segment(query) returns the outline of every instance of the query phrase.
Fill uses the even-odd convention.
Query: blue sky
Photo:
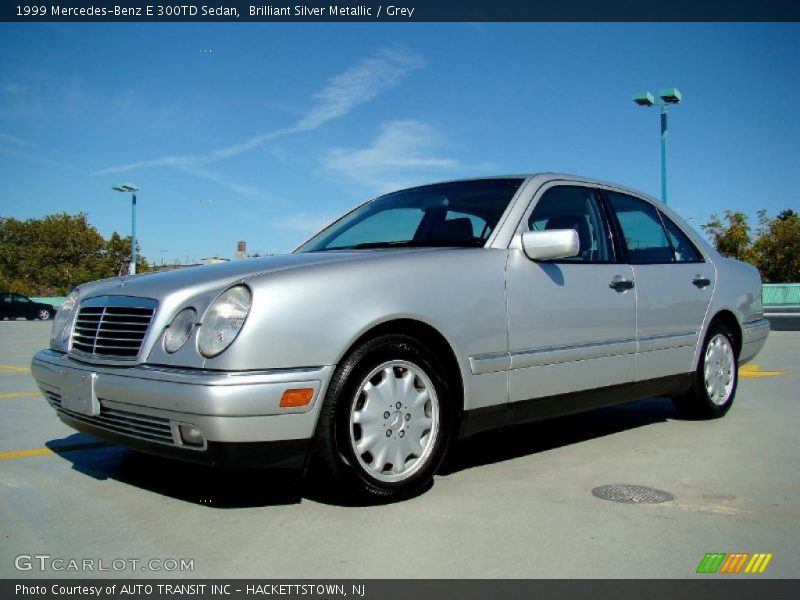
[[[103,234],[130,232],[129,199],[109,189],[114,183],[131,181],[140,186],[138,219],[140,247],[149,261],[197,259],[210,255],[233,256],[237,239],[247,240],[249,251],[286,252],[331,218],[372,195],[406,185],[453,178],[550,170],[572,172],[618,182],[659,195],[658,110],[637,108],[630,99],[637,90],[677,86],[685,100],[670,113],[670,204],[697,226],[712,213],[735,208],[754,216],[759,208],[776,211],[800,206],[800,125],[796,105],[800,92],[800,27],[796,24],[145,24],[2,24],[0,31],[0,215],[27,218],[63,211],[84,211]]]

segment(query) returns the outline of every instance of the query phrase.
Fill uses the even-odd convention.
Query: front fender
[[[507,343],[504,272],[507,250],[482,249],[440,249],[417,252],[374,252],[362,261],[308,266],[255,277],[247,281],[253,292],[253,304],[250,315],[238,339],[221,355],[206,362],[206,368],[235,370],[335,365],[356,340],[373,327],[392,319],[414,319],[430,325],[448,339],[461,365],[470,354],[506,351]]]

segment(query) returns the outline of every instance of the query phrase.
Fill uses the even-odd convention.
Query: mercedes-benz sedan
[[[452,441],[486,429],[660,395],[671,396],[680,413],[695,418],[719,418],[730,409],[737,388],[737,366],[756,356],[770,329],[763,316],[759,273],[753,266],[724,258],[667,206],[625,187],[574,176],[540,174],[447,182],[390,193],[362,204],[319,232],[289,255],[100,281],[81,286],[68,297],[54,319],[50,348],[35,355],[31,369],[45,397],[63,421],[76,429],[142,451],[211,464],[311,468],[312,473],[368,498],[396,498],[419,492],[429,485]]]

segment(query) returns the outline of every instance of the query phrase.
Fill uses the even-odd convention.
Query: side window
[[[26,297],[19,294],[14,294],[14,296],[13,300],[17,302],[31,303],[30,302],[32,301],[30,299]]]
[[[673,251],[658,212],[652,205],[640,199],[614,192],[607,192],[608,199],[620,225],[628,252],[628,261],[632,264],[648,264],[669,263],[674,261]]]
[[[665,215],[661,213],[662,220],[666,226],[674,252],[676,261],[689,263],[698,262],[703,262],[703,259],[696,247],[686,235],[678,227],[678,226]]]
[[[560,260],[574,262],[610,262],[614,260],[613,252],[610,245],[607,228],[594,189],[576,186],[557,186],[547,190],[537,203],[528,221],[529,230],[566,229],[573,229],[577,232],[579,240],[579,254],[575,257]]]

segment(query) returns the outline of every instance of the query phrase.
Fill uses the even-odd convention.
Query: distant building
[[[221,263],[230,262],[230,259],[218,257],[217,255],[212,257],[202,258],[200,262],[203,264],[216,264]]]
[[[172,270],[183,269],[193,267],[200,266],[200,263],[190,263],[182,264],[177,262],[173,264],[152,265],[151,270],[154,271],[167,271]]]
[[[247,257],[246,246],[246,241],[242,240],[237,242],[236,259],[243,259]]]

